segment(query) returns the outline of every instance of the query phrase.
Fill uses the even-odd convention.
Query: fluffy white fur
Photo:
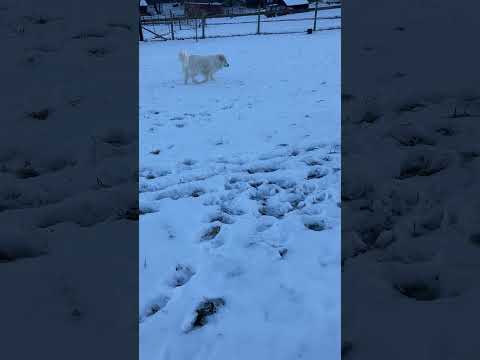
[[[213,75],[216,72],[225,67],[229,67],[229,64],[225,56],[222,54],[204,56],[196,55],[191,55],[184,51],[179,52],[179,59],[182,65],[182,69],[184,76],[184,81],[187,85],[189,78],[196,84],[205,82],[209,80],[214,80]],[[195,77],[201,74],[205,77],[203,81],[197,81]]]

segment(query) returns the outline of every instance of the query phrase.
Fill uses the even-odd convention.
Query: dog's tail
[[[183,65],[184,67],[188,66],[188,62],[189,56],[187,52],[183,50],[181,51],[180,51],[178,55],[179,59]]]

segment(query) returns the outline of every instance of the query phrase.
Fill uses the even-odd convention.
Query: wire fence
[[[183,16],[169,17],[161,16],[142,18],[140,26],[140,40],[179,40],[192,39],[196,40],[210,38],[242,36],[280,34],[311,33],[318,31],[340,29],[341,25],[340,6],[325,7],[311,8],[299,11],[290,11],[279,16],[272,16],[259,8],[255,13],[249,9],[244,13],[240,14],[200,16],[194,17]],[[320,14],[328,11],[328,15],[320,16]]]

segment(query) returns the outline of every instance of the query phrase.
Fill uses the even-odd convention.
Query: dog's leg
[[[185,71],[184,74],[184,84],[186,85],[188,82],[189,75],[187,71]]]
[[[197,75],[193,76],[192,77],[192,82],[194,82],[196,84],[201,84],[206,82],[207,81],[206,77],[204,80],[199,81],[194,77]]]

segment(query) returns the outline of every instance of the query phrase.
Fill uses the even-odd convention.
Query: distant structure
[[[160,13],[160,0],[140,0],[140,15],[142,16],[155,15]]]
[[[260,5],[262,8],[267,7],[277,6],[283,8],[292,10],[309,9],[309,4],[308,0],[260,0]],[[245,6],[250,8],[254,8],[258,7],[259,0],[242,0]]]
[[[146,1],[147,0],[140,0],[139,5],[140,16],[144,16],[148,15],[148,5]]]
[[[163,0],[158,2],[158,6],[160,14],[161,14],[168,17],[172,16],[176,17],[180,17],[184,15],[185,14],[184,9],[184,7],[182,3],[178,1],[171,1]]]
[[[224,4],[221,2],[216,2],[205,0],[196,0],[194,1],[185,1],[184,6],[184,10],[186,15],[190,17],[201,15],[220,15],[224,14]]]
[[[282,5],[293,10],[297,10],[308,9],[309,7],[309,2],[306,0],[278,0],[278,4],[281,5]]]
[[[250,8],[254,8],[258,7],[258,0],[243,0],[243,2],[245,6]],[[261,5],[263,6],[263,0]]]

